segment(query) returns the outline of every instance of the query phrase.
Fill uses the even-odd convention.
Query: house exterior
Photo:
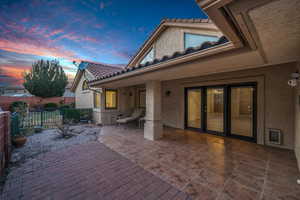
[[[81,62],[80,67],[69,90],[75,94],[75,107],[80,109],[84,109],[89,108],[93,109],[93,119],[96,124],[102,124],[101,113],[101,107],[103,107],[101,104],[104,102],[102,98],[105,98],[101,94],[101,89],[91,88],[87,84],[89,80],[94,80],[104,75],[108,74],[122,70],[121,66],[115,66],[99,63],[93,63],[83,61],[85,62]]]
[[[300,165],[300,106],[299,102],[300,90],[298,78],[300,51],[300,1],[270,0],[203,0],[196,3],[206,12],[211,20],[195,19],[169,19],[163,20],[154,32],[145,42],[125,68],[88,80],[89,87],[101,90],[100,96],[101,102],[100,111],[98,115],[102,124],[114,124],[117,115],[121,113],[129,113],[137,107],[145,107],[146,112],[144,130],[144,138],[154,140],[161,138],[163,133],[163,126],[169,126],[181,129],[189,129],[219,135],[225,137],[233,137],[254,142],[259,144],[295,150]],[[91,101],[91,97],[87,94],[83,94],[85,101]]]
[[[8,86],[3,88],[3,91],[1,95],[6,96],[31,96],[29,92],[25,89],[23,85],[18,85],[14,86]]]

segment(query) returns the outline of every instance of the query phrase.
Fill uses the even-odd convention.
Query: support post
[[[161,82],[159,81],[150,81],[146,83],[146,113],[144,131],[144,137],[145,139],[154,140],[160,139],[163,135],[162,116],[161,109],[162,111],[161,104],[162,100],[161,93]]]

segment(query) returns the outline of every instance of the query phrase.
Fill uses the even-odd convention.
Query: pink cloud
[[[101,29],[99,28],[103,28],[103,24],[94,24],[94,28]]]
[[[0,49],[7,51],[19,53],[24,54],[28,54],[42,56],[50,56],[66,58],[72,59],[76,58],[74,53],[69,51],[63,50],[63,48],[59,46],[51,46],[50,44],[46,44],[44,41],[44,45],[40,45],[40,41],[34,41],[30,40],[23,38],[25,39],[20,39],[13,41],[8,40],[4,39],[0,39]]]
[[[56,29],[50,32],[46,35],[44,36],[49,37],[50,37],[60,34],[64,32],[62,29]]]
[[[100,2],[100,8],[102,11],[105,7],[105,3],[104,2]]]

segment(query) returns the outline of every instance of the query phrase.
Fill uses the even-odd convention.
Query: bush
[[[85,122],[89,121],[92,121],[93,115],[93,110],[91,109],[78,109],[80,113],[80,120],[83,121],[87,121]]]
[[[22,101],[14,101],[16,102],[12,102],[10,106],[10,111],[13,112],[26,112],[26,111],[28,107],[27,103]]]
[[[72,120],[74,122],[84,121],[85,122],[91,121],[92,119],[93,110],[91,109],[84,109],[66,108],[62,108],[61,111],[64,118],[64,120]]]
[[[47,111],[52,111],[57,109],[58,107],[59,106],[55,103],[47,103],[44,105],[44,109]]]
[[[61,110],[64,120],[64,121],[68,121],[66,120],[70,121],[70,120],[74,122],[79,122],[80,120],[80,113],[78,109],[69,108],[65,108]]]
[[[62,109],[67,109],[72,108],[70,105],[66,104],[62,104],[62,106],[61,104],[59,108]]]

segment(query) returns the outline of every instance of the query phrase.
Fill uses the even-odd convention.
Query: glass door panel
[[[231,90],[231,98],[230,96],[231,102],[231,107],[230,111],[231,113],[230,118],[231,134],[248,137],[254,137],[253,134],[253,99],[254,88],[250,86],[245,86],[243,87],[232,87]]]
[[[187,111],[188,109],[187,118],[187,126],[192,128],[196,128],[200,129],[201,127],[201,89],[189,89],[187,92]]]
[[[210,131],[220,132],[224,132],[224,88],[207,88],[206,103],[206,129]]]

